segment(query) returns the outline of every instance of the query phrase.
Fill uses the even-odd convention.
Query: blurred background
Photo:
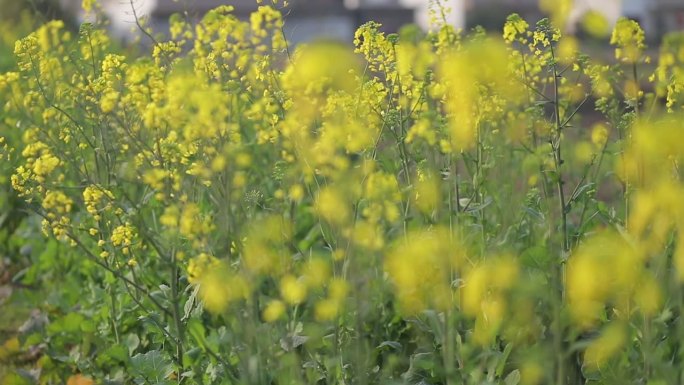
[[[459,28],[467,29],[480,25],[491,30],[501,29],[506,16],[514,12],[519,14],[532,23],[544,15],[539,6],[540,2],[545,8],[563,7],[569,4],[567,30],[572,33],[587,13],[600,14],[610,26],[622,15],[640,22],[646,33],[647,39],[657,41],[667,32],[684,29],[684,0],[465,0],[289,0],[285,32],[290,41],[296,43],[321,37],[336,38],[349,42],[356,28],[369,20],[380,22],[386,32],[394,32],[407,23],[415,23],[425,30],[429,29],[431,10],[436,10],[440,4],[449,11],[444,17],[447,22]],[[147,23],[155,32],[166,31],[169,16],[174,13],[181,13],[192,19],[197,19],[210,9],[220,5],[229,4],[233,5],[238,16],[246,18],[257,7],[256,0],[100,0],[104,11],[110,20],[112,32],[124,40],[129,40],[137,36],[132,12],[147,19]],[[47,19],[57,18],[70,20],[76,23],[86,20],[81,10],[81,0],[0,0],[0,19],[15,20],[22,9],[43,15]]]

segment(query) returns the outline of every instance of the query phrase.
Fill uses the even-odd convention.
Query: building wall
[[[660,36],[668,32],[675,31],[684,31],[684,0],[653,0],[657,4],[653,8],[651,14],[654,26],[653,30]]]

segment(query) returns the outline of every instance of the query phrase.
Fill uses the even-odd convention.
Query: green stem
[[[477,200],[479,205],[478,209],[479,213],[480,228],[481,242],[482,242],[481,249],[481,254],[483,257],[486,246],[485,218],[484,209],[485,201],[481,187],[484,180],[482,163],[484,158],[483,153],[484,147],[481,127],[479,123],[477,125],[477,153],[476,176],[476,183],[475,187]]]
[[[115,340],[118,345],[120,342],[120,338],[117,325],[116,318],[117,311],[116,310],[116,297],[113,289],[110,285],[108,292],[109,291],[111,302],[111,310],[110,314],[112,325],[113,331],[115,336]]]
[[[175,259],[175,252],[172,252],[170,256],[171,261],[171,278],[172,308],[172,313],[177,333],[177,338],[178,342],[176,352],[178,364],[182,366],[183,358],[184,330],[184,326],[181,317],[179,303],[180,299],[178,283],[179,270],[178,265]]]
[[[554,347],[556,355],[557,365],[557,372],[556,385],[564,385],[566,382],[566,363],[562,338],[563,328],[561,317],[562,305],[565,299],[565,270],[567,257],[569,250],[569,239],[567,229],[567,205],[563,186],[564,182],[562,172],[563,161],[561,143],[563,126],[561,122],[560,111],[559,78],[553,46],[551,46],[552,69],[554,92],[554,102],[555,128],[554,137],[551,142],[552,146],[556,177],[556,183],[558,198],[558,208],[560,216],[560,223],[562,240],[561,247],[561,259],[559,268],[557,271],[560,296],[559,301],[556,305],[556,314],[554,338]]]

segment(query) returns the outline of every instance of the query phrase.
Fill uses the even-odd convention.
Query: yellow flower
[[[507,19],[503,29],[503,37],[506,42],[511,43],[515,41],[520,41],[524,44],[526,41],[526,36],[525,34],[528,30],[529,24],[517,14],[511,14]]]
[[[205,272],[213,270],[220,267],[220,261],[216,258],[206,253],[200,253],[198,256],[190,260],[187,269],[188,277],[188,281],[193,284],[199,283],[201,278]]]
[[[414,197],[414,201],[418,209],[425,215],[430,215],[438,208],[441,201],[441,193],[438,181],[431,177],[426,177],[418,180],[416,183]]]
[[[340,191],[331,187],[328,187],[321,190],[318,195],[316,201],[316,209],[318,214],[327,221],[333,224],[342,224],[347,222],[351,215],[347,206],[347,203]]]
[[[282,298],[287,302],[294,305],[300,304],[306,297],[307,291],[307,287],[302,281],[291,275],[286,275],[281,279],[280,284],[280,290]]]
[[[593,341],[587,349],[584,355],[584,364],[593,369],[601,369],[601,366],[622,348],[627,338],[624,328],[624,326],[618,323],[613,323],[604,328],[600,337]]]
[[[304,196],[304,189],[300,184],[296,184],[292,186],[291,185],[289,192],[289,198],[294,201],[297,202],[301,201]]]
[[[131,246],[133,241],[136,236],[135,230],[130,224],[126,223],[126,224],[118,226],[112,231],[111,240],[113,246],[122,246],[126,247]]]
[[[245,299],[249,296],[250,290],[250,284],[244,276],[236,274],[223,264],[218,267],[204,272],[199,279],[200,296],[207,310],[213,313],[224,313],[230,305],[237,301]]]
[[[63,192],[59,191],[48,190],[45,194],[42,204],[47,211],[56,213],[62,215],[70,213],[73,205],[73,201],[67,196]],[[48,217],[50,216],[48,213]]]
[[[607,36],[610,32],[610,25],[607,19],[602,13],[593,10],[586,12],[582,20],[582,25],[583,29],[591,35],[598,37],[603,37]]]
[[[340,306],[337,300],[331,299],[324,299],[316,303],[315,308],[315,316],[317,320],[322,321],[326,321],[335,319],[339,313]]]
[[[645,35],[643,30],[637,21],[631,20],[623,17],[618,20],[612,33],[610,43],[616,46],[615,53],[616,59],[630,63],[635,63],[641,58],[645,45],[644,43]]]
[[[609,132],[607,126],[600,123],[598,123],[593,126],[591,134],[591,140],[594,145],[598,148],[602,148],[604,146],[608,139]]]
[[[323,286],[328,280],[330,276],[331,272],[331,268],[329,262],[321,258],[311,258],[306,264],[304,268],[304,276],[303,276],[307,286],[311,288],[318,288]]]
[[[267,305],[262,314],[263,319],[267,322],[274,322],[280,318],[285,314],[286,308],[285,304],[279,300],[271,300]]]

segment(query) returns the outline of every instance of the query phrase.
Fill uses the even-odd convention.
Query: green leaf
[[[297,334],[293,334],[280,339],[280,345],[283,350],[287,352],[291,351],[296,348],[306,343],[310,337]]]
[[[200,363],[206,356],[204,351],[198,347],[192,347],[184,352],[183,363],[184,367],[191,367]],[[181,377],[188,373],[186,372],[182,374],[181,373]]]
[[[395,341],[384,341],[376,347],[377,350],[381,350],[386,347],[396,350],[401,350],[402,346],[399,342]]]
[[[187,300],[184,305],[184,314],[182,318],[182,322],[190,318],[192,310],[193,310],[196,300],[196,298],[199,292],[199,285],[195,285],[191,294]]]
[[[81,323],[80,327],[81,331],[85,333],[92,333],[96,332],[97,328],[95,323],[91,320],[85,320]]]
[[[510,342],[505,346],[504,351],[503,351],[497,366],[496,370],[496,374],[497,376],[501,376],[505,367],[505,365],[511,352],[512,352],[513,346]]]
[[[100,354],[98,356],[96,360],[97,364],[102,366],[106,365],[110,365],[118,363],[122,363],[128,361],[129,356],[126,348],[122,345],[112,345],[107,349]]]
[[[3,384],[8,385],[31,385],[35,383],[35,380],[24,370],[19,369],[14,373],[10,373],[3,378]]]
[[[521,377],[519,369],[515,369],[506,377],[504,381],[505,385],[515,385],[519,384]]]
[[[528,267],[544,269],[548,268],[550,261],[550,257],[548,251],[546,247],[542,245],[535,245],[523,251],[520,258],[523,264]]]
[[[133,353],[137,348],[140,344],[140,339],[137,334],[133,334],[131,333],[126,336],[123,342],[127,346],[129,355],[132,355]]]
[[[200,320],[196,319],[190,319],[186,327],[188,333],[204,351],[207,349],[206,331]]]
[[[587,183],[578,188],[570,198],[568,202],[572,202],[578,199],[581,195],[595,186],[595,184],[593,183]]]
[[[303,239],[299,242],[297,246],[299,250],[304,251],[309,250],[313,245],[316,242],[322,237],[319,227],[315,224],[313,224]]]
[[[49,334],[68,333],[77,333],[81,331],[81,325],[84,323],[85,319],[81,314],[75,313],[70,313],[55,321],[49,325],[47,329]]]
[[[438,313],[432,310],[427,310],[422,313],[425,315],[428,326],[433,335],[436,343],[440,343],[444,340],[443,320]]]
[[[153,383],[166,383],[169,376],[173,373],[174,369],[172,362],[161,352],[157,350],[153,350],[143,354],[137,354],[131,358],[131,368],[134,373],[144,378]]]

